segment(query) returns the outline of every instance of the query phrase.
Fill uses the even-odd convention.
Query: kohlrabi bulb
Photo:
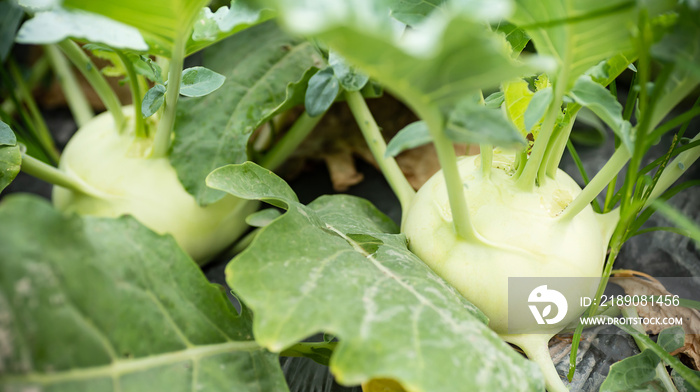
[[[506,340],[518,345],[542,368],[549,391],[562,391],[566,390],[551,362],[546,341],[570,322],[575,320],[584,309],[577,303],[570,303],[566,318],[555,326],[544,325],[536,334],[508,334],[508,277],[600,277],[610,237],[616,221],[612,215],[598,215],[589,206],[573,218],[563,219],[559,217],[564,208],[582,191],[575,181],[560,169],[554,179],[548,179],[530,191],[520,190],[513,178],[513,160],[509,156],[495,152],[489,176],[483,176],[480,156],[465,157],[458,164],[471,222],[481,238],[469,240],[456,236],[444,176],[439,171],[418,191],[406,215],[402,229],[407,237],[410,250],[489,317],[489,326]],[[577,289],[580,295],[594,296],[596,286],[588,280]]]
[[[248,228],[243,219],[257,208],[257,204],[228,195],[219,201],[204,207],[198,205],[192,195],[186,192],[168,158],[145,158],[139,155],[133,132],[125,131],[121,133],[116,130],[112,116],[108,113],[103,113],[79,129],[65,148],[59,164],[60,169],[92,191],[93,195],[82,194],[56,186],[53,191],[53,203],[59,210],[86,215],[113,217],[129,214],[151,229],[161,234],[172,234],[180,246],[198,262],[203,262],[220,252]],[[133,109],[126,107],[124,113],[133,118]]]
[[[582,189],[564,172],[559,170],[555,179],[549,179],[531,191],[520,190],[512,177],[513,163],[508,156],[495,153],[491,172],[487,179],[482,173],[480,156],[466,157],[458,162],[471,221],[477,231],[487,242],[461,240],[455,233],[443,173],[437,172],[418,192],[409,209],[403,227],[411,250],[489,317],[489,326],[500,334],[506,334],[508,327],[508,277],[600,277],[611,232],[601,218],[589,206],[572,219],[562,220],[557,217]]]

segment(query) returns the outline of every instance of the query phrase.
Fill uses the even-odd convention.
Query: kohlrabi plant
[[[20,170],[54,183],[53,207],[36,197],[9,195],[0,206],[0,390],[72,391],[319,390],[280,371],[279,357],[305,357],[327,366],[338,382],[372,391],[568,391],[549,354],[548,341],[567,327],[572,330],[570,382],[583,329],[580,316],[604,318],[615,312],[598,304],[569,303],[565,317],[526,333],[511,328],[521,322],[508,308],[511,278],[588,278],[570,288],[578,297],[601,298],[622,247],[657,209],[682,225],[673,231],[700,237],[696,226],[664,202],[696,182],[676,183],[700,155],[700,142],[688,126],[700,113],[700,6],[694,1],[434,0],[288,0],[236,1],[213,12],[205,1],[105,2],[66,0],[62,3],[24,1],[32,16],[18,29],[18,42],[43,44],[46,59],[60,78],[79,129],[59,156],[26,85],[31,83],[11,57],[2,79],[12,83],[0,130],[0,187],[4,188]],[[377,164],[402,208],[399,225],[364,199],[346,195],[323,196],[305,206],[290,186],[273,172],[317,124],[325,112],[341,100],[348,106]],[[672,354],[684,343],[682,331],[663,331],[655,342],[643,331],[624,325],[643,352],[614,365],[600,390],[617,391],[657,387],[667,390],[700,389],[700,376]],[[579,117],[605,125],[615,136],[615,152],[590,181],[570,139]],[[386,142],[365,100],[379,85],[397,97],[419,118]],[[243,218],[257,228],[235,247],[240,251],[226,266],[226,281],[242,305],[238,314],[224,292],[209,284],[192,260],[206,261],[241,234]],[[433,143],[442,169],[415,192],[394,158],[403,150]],[[135,105],[122,106],[86,52],[113,62],[109,73],[125,78]],[[109,110],[93,118],[65,60],[75,63]],[[559,167],[567,149],[581,170],[582,185]],[[276,116],[302,103],[305,110],[286,113],[296,119],[286,132],[279,132]],[[479,144],[479,155],[458,158],[455,143]],[[184,57],[206,47],[199,66],[184,69]],[[0,1],[10,18],[18,25],[22,12]],[[671,141],[664,154],[652,157],[651,146]],[[259,201],[274,207],[251,214]],[[634,317],[636,308],[624,308],[621,314]]]
[[[227,77],[200,65],[182,70],[185,56],[244,29],[270,18],[270,11],[249,8],[236,3],[212,13],[203,1],[162,2],[140,9],[139,2],[98,5],[92,2],[19,2],[32,17],[18,29],[16,42],[44,45],[45,54],[63,85],[66,97],[79,128],[60,156],[34,103],[25,104],[16,99],[19,110],[30,111],[32,116],[19,117],[20,125],[7,113],[6,120],[16,128],[21,143],[33,147],[13,159],[13,166],[56,185],[53,191],[53,203],[61,211],[86,215],[113,217],[130,214],[156,232],[172,234],[183,248],[201,264],[219,253],[246,230],[245,217],[256,209],[256,204],[226,195],[207,192],[203,179],[214,167],[247,160],[247,140],[255,127],[294,104],[294,97],[287,89],[287,84],[301,80],[315,60],[310,56],[289,61],[293,67],[271,74],[277,84],[265,96],[249,99],[237,108],[212,103],[211,93],[221,88]],[[66,58],[80,70],[107,108],[106,112],[95,117],[73,75]],[[209,109],[193,116],[180,108],[181,123],[175,128],[179,96],[208,98]],[[102,73],[122,78],[130,87],[133,105],[123,106]],[[25,81],[14,60],[10,58],[8,81],[28,91]],[[112,66],[101,72],[88,56],[89,52],[110,62]],[[8,0],[9,18],[19,22],[23,10]],[[235,133],[234,140],[213,140],[215,135],[201,135],[218,127],[218,134]],[[286,151],[266,156],[268,168],[285,158]],[[262,105],[244,118],[230,111],[258,105]],[[251,64],[239,63],[240,68],[260,66],[253,57]],[[301,131],[308,132],[314,121],[307,122]],[[82,48],[71,39],[87,42]],[[251,88],[252,94],[260,94],[259,89]],[[33,98],[26,92],[26,102]]]

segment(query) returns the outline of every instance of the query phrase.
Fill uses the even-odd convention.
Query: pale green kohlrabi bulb
[[[118,132],[110,113],[102,113],[78,130],[65,148],[60,161],[59,168],[89,189],[93,195],[77,193],[58,186],[53,187],[53,203],[59,210],[86,215],[113,217],[129,214],[151,229],[161,234],[171,234],[182,248],[201,264],[221,251],[246,230],[245,217],[257,208],[257,203],[236,198],[229,195],[214,203],[203,207],[199,206],[193,197],[184,189],[167,157],[159,158],[144,158],[135,144],[133,131]],[[124,111],[128,118],[133,118],[133,109],[125,106]],[[133,129],[132,125],[125,129]]]
[[[418,192],[409,209],[402,227],[412,251],[489,317],[489,326],[507,340],[519,345],[531,356],[544,355],[550,361],[547,353],[542,353],[541,346],[562,328],[543,327],[542,334],[508,335],[508,277],[600,277],[610,237],[616,221],[608,216],[596,214],[589,206],[572,219],[564,220],[557,218],[563,209],[581,192],[580,187],[564,172],[559,170],[555,179],[549,179],[530,192],[519,189],[513,178],[513,162],[512,157],[495,152],[489,177],[485,178],[480,167],[481,159],[477,156],[462,158],[458,164],[470,217],[475,229],[485,241],[467,241],[455,235],[444,177],[441,171],[434,175]],[[564,326],[578,317],[583,310],[578,304],[569,304],[567,318],[559,324]],[[580,295],[592,296],[590,283]],[[551,391],[559,388],[548,386]]]

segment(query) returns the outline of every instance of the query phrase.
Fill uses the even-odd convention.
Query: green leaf
[[[0,193],[15,179],[19,172],[21,167],[21,154],[19,145],[12,146],[0,145]]]
[[[517,57],[527,45],[530,39],[525,31],[511,24],[507,23],[499,23],[496,31],[502,32],[510,45],[513,51],[513,55]]]
[[[240,198],[251,200],[256,199],[264,201],[277,207],[287,209],[289,204],[298,203],[298,199],[296,195],[289,185],[271,171],[249,161],[241,164],[230,165],[220,168],[211,173],[207,178],[207,185],[215,189],[219,189],[232,194]]]
[[[1,121],[0,122],[0,193],[12,182],[19,172],[21,167],[21,152],[15,135],[8,125]]]
[[[172,237],[158,235],[128,216],[116,219],[66,215],[53,209],[48,202],[35,196],[7,196],[0,205],[0,246],[3,251],[0,255],[0,328],[5,343],[0,362],[4,370],[0,383],[1,390],[102,391],[187,391],[202,390],[279,391],[287,389],[276,357],[252,342],[249,311],[239,316],[222,289],[209,283],[199,268],[177,245]]]
[[[64,0],[63,5],[67,8],[75,8],[99,14],[134,27],[140,31],[148,44],[148,53],[170,57],[175,38],[183,34],[188,34],[187,30],[191,27],[200,11],[208,2],[208,0],[153,0],[147,1],[137,0],[104,1],[84,0]]]
[[[623,54],[619,54],[607,60],[601,62],[597,65],[589,69],[586,73],[588,75],[597,83],[603,86],[607,86],[614,80],[624,71],[630,67],[634,67],[633,62],[635,58],[628,58]]]
[[[163,105],[165,97],[166,88],[163,84],[157,84],[147,91],[142,102],[141,108],[143,117],[147,118],[151,116],[157,112],[159,108]]]
[[[322,60],[310,43],[284,34],[271,21],[243,31],[205,51],[203,65],[225,76],[226,80],[221,88],[209,95],[199,98],[181,99],[178,104],[173,143],[170,159],[187,191],[193,195],[200,204],[204,205],[217,201],[225,194],[206,187],[205,178],[213,170],[224,165],[246,161],[248,140],[254,130],[277,113],[303,102],[305,87],[310,75],[307,71]]]
[[[417,121],[408,125],[399,131],[389,142],[385,153],[385,157],[394,157],[406,150],[414,148],[431,142],[432,140],[426,123],[422,121]]]
[[[14,43],[17,29],[24,15],[22,8],[17,5],[14,1],[0,1],[0,63],[4,63]]]
[[[39,12],[31,19],[25,22],[18,31],[16,42],[30,44],[48,44],[57,43],[67,38],[80,38],[95,42],[103,43],[112,47],[142,51],[148,50],[148,46],[137,29],[98,14],[77,10],[58,8],[53,10]]]
[[[17,141],[16,137],[14,133],[11,129],[9,125],[0,120],[0,146],[17,146]]]
[[[524,125],[527,132],[531,131],[534,125],[538,124],[542,119],[546,111],[553,99],[553,91],[551,85],[534,93],[523,116]]]
[[[661,331],[658,337],[657,342],[662,348],[668,352],[673,352],[677,350],[685,345],[685,332],[681,326],[676,326],[668,328]]]
[[[465,100],[450,113],[445,132],[450,139],[456,142],[462,143],[491,144],[495,146],[510,147],[525,145],[525,141],[520,133],[511,122],[506,118],[501,110],[496,108],[488,108],[471,100]]]
[[[502,91],[498,91],[491,94],[484,99],[484,105],[488,108],[498,108],[504,103],[505,99],[504,93]]]
[[[629,151],[633,151],[634,147],[631,135],[631,124],[627,121],[623,119],[623,110],[622,106],[612,94],[604,87],[598,83],[594,82],[590,76],[586,75],[581,75],[577,80],[569,95],[574,101],[582,106],[587,108],[597,115],[601,120],[605,122],[622,141],[624,145]]]
[[[520,78],[504,83],[502,88],[504,95],[505,110],[508,117],[517,129],[525,136],[532,132],[533,141],[537,139],[541,125],[538,123],[534,124],[529,132],[526,130],[525,121],[525,115],[536,92],[545,89],[551,85],[547,76],[543,74],[535,78],[528,81],[524,79]]]
[[[163,73],[161,67],[154,61],[148,57],[142,55],[138,57],[138,61],[134,61],[134,64],[136,72],[144,76],[154,83],[159,84],[164,84],[162,77]]]
[[[339,340],[330,361],[330,368],[340,383],[351,385],[379,377],[397,379],[408,391],[453,392],[456,384],[462,390],[485,391],[540,391],[544,388],[542,378],[535,365],[514,351],[486,326],[484,316],[407,249],[406,240],[393,222],[365,200],[345,195],[323,196],[307,206],[291,201],[284,194],[278,203],[288,203],[288,212],[261,230],[249,248],[232,260],[226,268],[227,280],[255,314],[254,335],[259,343],[273,351],[279,351],[319,331],[337,336]],[[228,166],[211,173],[209,185],[241,195],[237,172],[242,166]],[[264,191],[258,198],[269,198],[271,193]]]
[[[609,373],[607,377],[600,388],[600,392],[616,392],[639,391],[646,391],[653,392],[664,389],[661,386],[660,381],[656,379],[656,367],[660,360],[651,350],[645,350],[640,354],[626,358],[611,365]]]
[[[183,70],[180,90],[180,94],[189,97],[200,97],[211,93],[222,86],[226,78],[222,75],[204,67],[198,66]]]
[[[333,68],[333,72],[343,88],[348,91],[359,91],[367,84],[369,77],[355,67],[347,63],[347,61],[339,54],[331,50],[329,54],[329,65]]]
[[[238,1],[232,0],[230,8],[225,6],[221,7],[214,12],[208,7],[202,8],[194,24],[194,30],[191,39],[187,44],[187,54],[193,53],[227,37],[245,29],[261,23],[274,17],[272,10],[261,8],[254,8],[245,1]]]
[[[430,14],[438,9],[446,0],[389,0],[388,2],[391,16],[401,22],[407,25],[412,26],[419,24]]]
[[[492,88],[499,85],[501,81],[532,70],[511,60],[510,52],[499,33],[492,32],[483,23],[500,18],[503,13],[493,11],[485,2],[473,2],[460,6],[454,3],[443,11],[432,13],[425,22],[405,31],[398,30],[384,3],[371,0],[356,0],[350,3],[343,0],[310,0],[302,2],[290,0],[272,0],[279,8],[283,23],[293,32],[318,38],[326,42],[330,48],[341,54],[349,61],[380,82],[406,102],[415,110],[435,110],[442,107],[450,107],[475,90]]]
[[[582,1],[554,0],[516,0],[515,13],[508,19],[515,25],[525,30],[532,40],[539,54],[551,56],[557,63],[559,70],[551,75],[559,75],[552,78],[558,83],[564,83],[567,90],[576,79],[591,67],[618,54],[622,53],[630,57],[634,52],[631,29],[637,22],[637,11],[634,0],[596,0]]]
[[[309,116],[315,117],[323,113],[332,105],[340,90],[339,80],[335,76],[332,67],[329,66],[316,73],[310,78],[305,95],[304,105]]]

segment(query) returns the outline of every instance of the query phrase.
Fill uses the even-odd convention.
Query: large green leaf
[[[64,0],[63,4],[69,9],[76,8],[100,14],[137,28],[143,35],[149,46],[148,53],[170,57],[175,38],[180,34],[190,34],[189,29],[193,28],[192,34],[184,37],[187,41],[185,52],[189,55],[231,35],[272,18],[274,14],[271,10],[254,8],[242,1],[232,1],[231,7],[222,7],[213,12],[206,6],[210,0],[155,0],[151,1],[131,0],[109,1],[79,0]]]
[[[634,150],[631,131],[632,125],[623,118],[623,110],[622,106],[614,96],[604,87],[600,84],[596,82],[588,75],[581,75],[576,81],[568,95],[578,104],[589,109],[594,113],[611,128],[616,135],[622,140],[623,144],[630,152]]]
[[[149,47],[137,29],[101,15],[85,11],[58,7],[51,10],[38,12],[33,18],[25,22],[18,32],[16,40],[20,43],[33,44],[48,44],[57,43],[67,38],[85,39],[91,42],[102,43],[115,48],[129,49],[141,51],[146,51]]]
[[[179,100],[171,157],[171,161],[187,191],[194,195],[200,204],[212,203],[223,197],[224,193],[206,187],[204,180],[211,171],[226,164],[239,163],[247,160],[247,143],[252,132],[273,115],[294,105],[302,103],[304,98],[306,71],[322,60],[310,43],[286,35],[273,24],[269,22],[246,30],[208,50],[205,54],[204,65],[226,77],[224,84],[213,93],[201,98]]]
[[[278,6],[285,26],[296,33],[320,38],[355,65],[386,86],[416,110],[450,106],[477,90],[495,87],[503,80],[528,72],[529,68],[511,60],[510,49],[500,34],[492,31],[483,23],[500,18],[503,14],[500,7],[493,8],[485,1],[450,2],[451,7],[439,12],[433,12],[424,22],[405,31],[397,29],[396,22],[389,16],[391,7],[382,1],[366,0],[308,0],[304,1],[286,0],[269,0]]]
[[[67,216],[53,209],[48,202],[33,196],[8,196],[0,205],[0,329],[0,391],[71,391],[140,391],[280,391],[286,388],[276,357],[252,342],[249,311],[238,316],[222,288],[209,283],[193,261],[179,248],[172,237],[157,235],[130,217],[115,219]]]
[[[365,200],[346,195],[324,196],[305,206],[296,201],[289,187],[266,170],[251,163],[227,166],[214,171],[208,178],[209,185],[237,196],[275,199],[289,207],[286,213],[262,229],[249,248],[231,261],[226,270],[227,280],[255,313],[254,330],[256,341],[273,351],[279,351],[319,331],[330,333],[340,339],[330,362],[331,369],[341,384],[358,384],[372,378],[396,378],[408,391],[453,392],[456,386],[463,391],[543,391],[543,380],[535,365],[518,354],[486,326],[485,316],[407,249],[406,240],[393,222]]]
[[[0,121],[0,192],[11,183],[20,171],[21,159],[20,149],[14,133],[6,123]]]
[[[149,52],[169,56],[176,37],[188,34],[191,27],[201,10],[209,1],[205,0],[152,0],[148,1],[136,0],[103,1],[85,0],[64,0],[63,5],[68,8],[75,8],[103,15],[139,29],[150,46]]]
[[[634,51],[631,33],[637,21],[637,11],[634,0],[588,0],[582,1],[560,0],[516,0],[515,12],[510,19],[515,24],[526,31],[534,43],[539,54],[548,55],[555,59],[558,65],[555,81],[562,83],[568,88],[586,70],[602,61],[622,53],[631,58]]]

